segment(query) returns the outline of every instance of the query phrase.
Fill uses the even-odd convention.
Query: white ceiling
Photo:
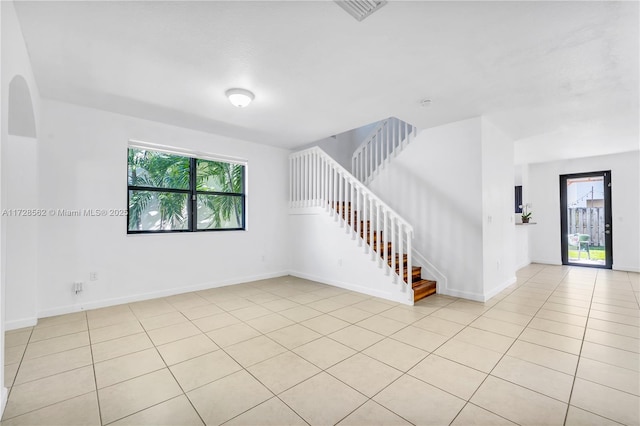
[[[526,155],[533,161],[544,161],[558,144],[574,155],[587,142],[590,154],[638,149],[639,79],[639,2],[464,2],[392,1],[360,23],[331,1],[301,1],[55,2],[19,2],[16,6],[41,96],[283,147],[292,148],[394,115],[423,128],[484,114],[516,140],[516,156]],[[223,94],[230,87],[244,87],[256,93],[255,102],[245,109],[232,108]],[[426,109],[418,103],[425,97],[434,100]]]

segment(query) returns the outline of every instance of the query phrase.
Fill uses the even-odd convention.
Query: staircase
[[[370,223],[365,224],[361,219],[359,226],[360,230],[360,236],[371,248],[376,253],[384,260],[386,258],[387,265],[392,268],[395,264],[395,270],[396,274],[400,275],[400,253],[394,253],[393,242],[384,243],[383,238],[383,231],[375,231],[371,234],[365,234],[366,230],[370,225]],[[422,266],[411,266],[411,279],[414,302],[436,293],[436,281],[425,279],[422,278]],[[334,205],[335,210],[347,224],[351,225],[352,218],[357,221],[358,211],[351,213],[352,207],[351,203],[340,202]],[[408,255],[403,253],[402,257],[403,281],[408,284]]]
[[[355,177],[366,185],[376,176],[377,172],[392,160],[417,134],[417,128],[405,122],[394,117],[389,118],[381,121],[377,125],[355,151],[352,157],[352,172]]]
[[[347,233],[379,267],[385,275],[389,276],[389,285],[392,291],[399,293],[403,300],[412,303],[436,292],[436,282],[422,278],[422,267],[412,265],[412,249],[413,227],[375,195],[357,178],[345,169],[318,146],[290,155],[290,208],[295,209],[321,207],[343,227]]]

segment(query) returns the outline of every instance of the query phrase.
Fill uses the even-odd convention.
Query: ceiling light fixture
[[[225,93],[232,105],[241,108],[245,107],[250,104],[253,99],[254,101],[255,95],[250,91],[245,89],[237,88],[233,88],[226,91]]]

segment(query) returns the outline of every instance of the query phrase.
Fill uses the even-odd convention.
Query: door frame
[[[613,259],[613,251],[612,240],[613,234],[612,211],[611,188],[611,170],[600,171],[577,173],[559,175],[560,187],[560,206],[561,228],[561,248],[562,264],[567,265],[605,269],[612,269]],[[576,178],[587,177],[596,177],[601,175],[604,180],[603,184],[604,188],[605,234],[605,265],[592,265],[569,262],[568,255],[567,197],[567,180]]]

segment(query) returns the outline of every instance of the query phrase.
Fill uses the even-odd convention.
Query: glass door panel
[[[562,263],[568,265],[590,266],[604,268],[611,268],[612,260],[611,243],[612,239],[611,218],[611,195],[610,171],[585,173],[560,176],[561,194],[561,218]]]

